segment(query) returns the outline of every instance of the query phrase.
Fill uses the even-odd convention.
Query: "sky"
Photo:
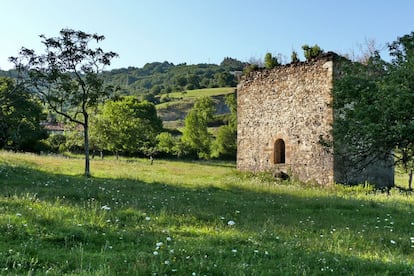
[[[57,37],[61,29],[65,28],[103,35],[107,38],[100,45],[104,51],[113,51],[119,54],[119,58],[114,59],[109,69],[128,67],[143,67],[146,63],[167,61],[176,64],[220,63],[225,57],[232,57],[245,62],[263,59],[266,53],[281,54],[288,61],[293,50],[302,53],[301,46],[305,44],[311,45],[318,44],[324,51],[334,51],[340,54],[358,53],[360,48],[368,41],[374,40],[377,46],[385,49],[386,44],[414,31],[414,0],[230,0],[0,0],[0,69],[7,70],[12,68],[12,64],[8,61],[8,57],[17,55],[19,50],[23,46],[42,53],[43,49],[39,35],[43,33],[47,37]]]

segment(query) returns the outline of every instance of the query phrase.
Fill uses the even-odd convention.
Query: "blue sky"
[[[379,47],[393,41],[398,37],[414,31],[414,1],[410,0],[270,0],[0,0],[0,69],[10,69],[12,65],[7,61],[7,57],[16,55],[22,46],[40,51],[43,49],[38,35],[43,34],[49,37],[56,37],[62,28],[67,28],[105,35],[106,39],[101,46],[105,51],[116,51],[119,55],[110,68],[118,68],[131,66],[142,67],[145,63],[157,61],[168,61],[176,64],[185,62],[189,64],[204,63],[220,63],[224,57],[232,57],[244,61],[255,59],[262,59],[267,52],[284,55],[288,60],[293,49],[301,53],[302,44],[317,45],[327,51],[335,51],[342,54],[358,51],[359,45],[368,40],[374,39]]]

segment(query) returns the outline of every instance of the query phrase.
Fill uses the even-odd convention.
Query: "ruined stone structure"
[[[340,166],[333,154],[326,150],[321,141],[333,140],[332,131],[334,120],[334,111],[331,104],[333,99],[332,91],[335,77],[340,69],[340,59],[335,53],[328,53],[312,61],[295,63],[277,67],[271,70],[256,71],[245,77],[238,86],[238,140],[237,165],[239,170],[256,172],[269,171],[275,173],[284,172],[291,176],[295,176],[304,181],[315,181],[323,185],[335,182],[346,183],[376,182],[381,185],[393,185],[393,168],[384,164],[376,164],[366,169],[363,173],[354,171],[351,167]]]

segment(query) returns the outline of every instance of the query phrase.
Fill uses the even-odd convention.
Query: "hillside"
[[[200,89],[187,91],[183,92],[179,92],[168,94],[167,102],[164,98],[164,102],[156,105],[158,115],[160,116],[163,122],[165,127],[170,128],[175,128],[183,126],[183,122],[188,112],[193,106],[196,99],[205,96],[212,97],[215,104],[216,110],[216,114],[219,115],[230,113],[229,109],[225,103],[225,96],[235,92],[235,87],[223,87],[225,88],[220,88]]]
[[[232,87],[236,86],[238,79],[246,64],[231,58],[225,58],[220,65],[212,64],[199,64],[193,65],[181,64],[175,65],[166,61],[149,63],[141,68],[131,67],[111,70],[103,73],[106,82],[120,88],[119,93],[122,95],[139,95],[150,101],[157,102],[157,95],[164,95],[176,92],[181,92],[198,89],[224,87]]]
[[[225,58],[219,65],[215,64],[197,64],[193,65],[181,64],[175,65],[166,61],[164,62],[154,62],[145,64],[142,68],[132,67],[116,69],[103,72],[103,77],[106,83],[117,88],[115,96],[133,95],[156,104],[159,115],[164,122],[164,126],[175,128],[183,125],[183,120],[188,112],[192,108],[195,99],[205,96],[213,97],[217,110],[217,114],[224,114],[229,112],[224,100],[224,95],[234,92],[240,76],[246,64],[235,59],[231,58]],[[17,74],[16,70],[12,70],[4,71],[0,70],[0,76],[16,78]]]

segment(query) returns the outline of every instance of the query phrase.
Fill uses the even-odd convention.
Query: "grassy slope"
[[[204,275],[239,275],[354,274],[358,275],[387,274],[412,275],[414,270],[414,240],[413,197],[399,194],[393,190],[391,196],[337,187],[323,189],[290,183],[276,183],[264,176],[248,176],[235,172],[234,165],[226,163],[193,163],[156,160],[152,166],[145,160],[96,160],[92,162],[93,179],[81,178],[83,160],[0,152],[0,250],[0,274],[26,274],[30,271],[52,275],[147,275],[151,274]]]
[[[170,93],[169,96],[171,101],[164,103],[158,104],[156,107],[159,115],[163,120],[166,126],[172,128],[179,127],[183,125],[183,120],[188,112],[193,106],[195,99],[206,96],[211,97],[216,97],[216,105],[220,101],[224,101],[224,99],[218,99],[217,97],[226,95],[234,92],[235,88],[233,87],[226,87],[224,88],[213,88],[205,89],[189,90],[184,93],[180,92]]]

